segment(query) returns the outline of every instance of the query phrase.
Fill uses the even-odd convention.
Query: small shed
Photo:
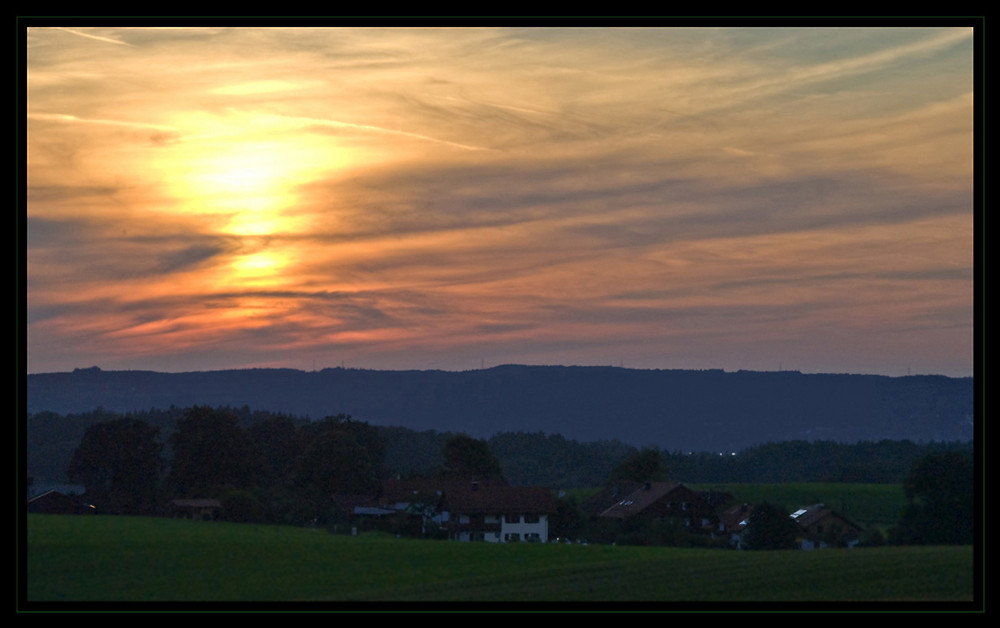
[[[171,513],[173,517],[204,520],[211,520],[215,519],[220,515],[222,508],[221,502],[217,499],[205,498],[195,498],[193,499],[175,499],[171,501],[170,506]]]
[[[29,499],[27,503],[27,511],[31,513],[52,514],[94,514],[96,508],[80,497],[68,495],[56,490],[49,490]]]

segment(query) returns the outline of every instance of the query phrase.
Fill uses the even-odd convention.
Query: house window
[[[533,524],[539,523],[540,519],[540,515],[536,514],[524,514],[524,523]]]
[[[540,542],[542,537],[537,533],[526,533],[524,539],[527,542]]]
[[[507,514],[503,517],[506,523],[520,523],[520,519],[521,519],[519,514]]]
[[[520,534],[516,533],[507,533],[504,538],[505,542],[520,542]]]

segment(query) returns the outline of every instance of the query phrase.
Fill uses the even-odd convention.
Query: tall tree
[[[255,480],[259,485],[280,487],[291,483],[294,474],[296,459],[298,454],[297,427],[295,420],[289,416],[277,414],[269,414],[251,424],[248,428],[255,471]]]
[[[348,415],[331,416],[304,426],[300,430],[301,454],[296,466],[296,485],[323,501],[338,493],[362,494],[377,490],[384,451],[384,445],[376,431],[364,422],[353,421]]]
[[[926,456],[915,463],[904,484],[907,503],[899,522],[890,535],[892,542],[900,544],[972,544],[974,535],[974,467],[971,457],[961,452],[946,452]]]
[[[796,540],[801,531],[799,526],[784,509],[766,501],[755,506],[749,517],[744,538],[744,543],[747,549],[762,550],[795,549],[797,545]]]
[[[466,477],[470,476],[485,479],[504,480],[501,464],[490,449],[487,441],[473,438],[465,434],[457,434],[446,441],[443,448],[444,464],[444,474],[449,475]]]
[[[184,417],[178,420],[176,429],[172,435],[173,457],[169,478],[169,483],[176,497],[203,497],[216,495],[223,491],[248,487],[252,482],[250,448],[248,433],[239,426],[236,416],[230,410],[196,406],[187,410]]]
[[[663,462],[663,458],[658,448],[645,448],[630,455],[613,470],[611,476],[611,482],[637,482],[664,481],[668,479],[668,474]]]
[[[152,514],[156,506],[160,474],[163,468],[161,453],[163,445],[157,438],[160,429],[135,418],[123,418],[94,424],[87,428],[68,466],[67,475],[71,481],[83,483],[91,500],[100,511],[117,514]]]

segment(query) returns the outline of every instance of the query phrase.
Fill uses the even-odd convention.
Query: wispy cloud
[[[798,361],[797,368],[889,371],[909,367],[954,373],[971,369],[973,164],[971,29],[485,28],[210,28],[202,29],[39,29],[29,37],[28,263],[29,369],[50,370],[98,363],[109,368],[220,368],[224,366],[338,364],[392,368],[468,368],[484,360],[597,363],[625,361],[632,366],[754,368]]]

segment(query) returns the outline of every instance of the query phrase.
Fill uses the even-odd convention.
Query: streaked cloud
[[[28,370],[35,372],[87,366],[173,370],[260,366],[466,369],[505,362],[611,364],[648,368],[795,368],[808,371],[971,374],[973,346],[973,32],[967,28],[106,28],[32,28],[28,34]]]

